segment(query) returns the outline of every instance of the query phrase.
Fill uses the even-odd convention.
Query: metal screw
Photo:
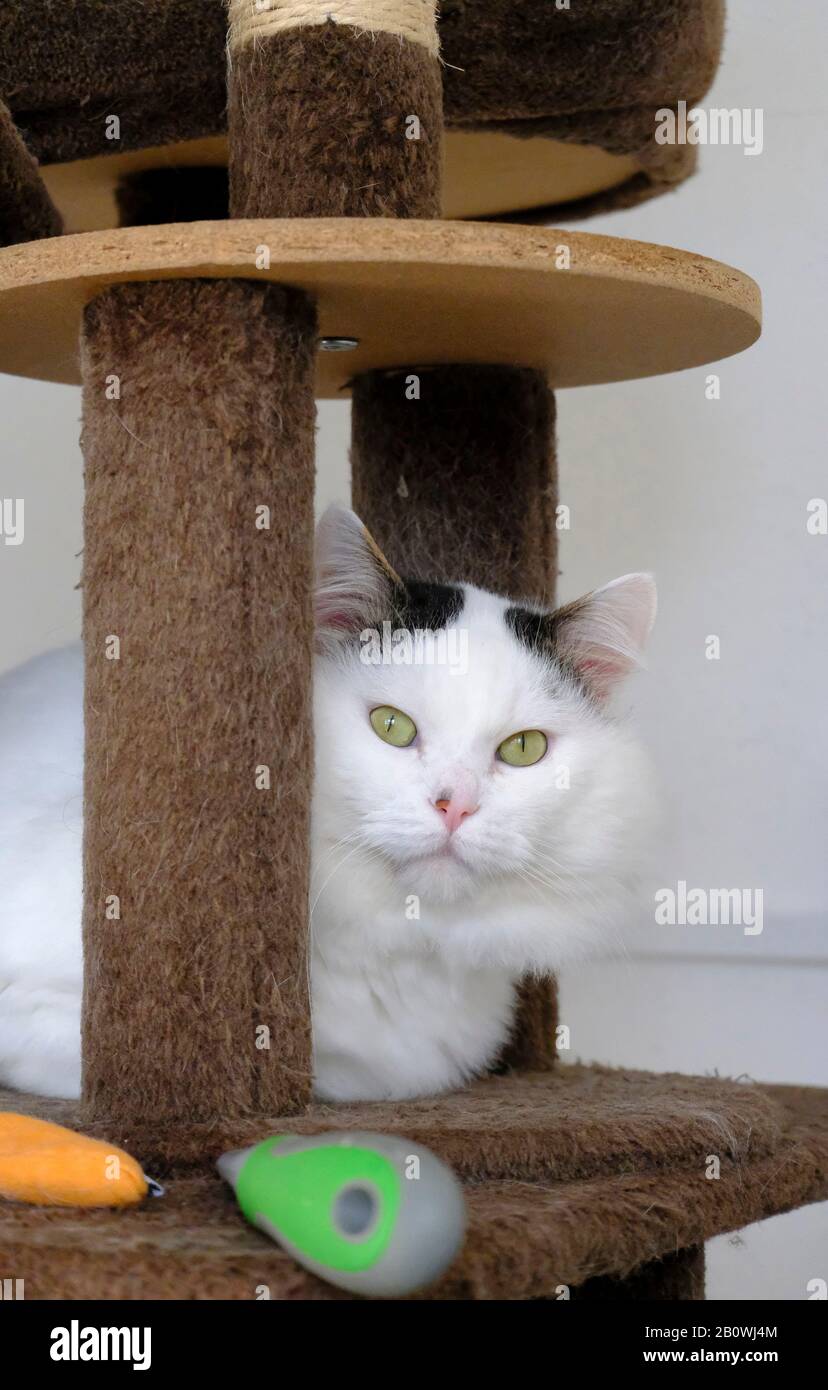
[[[318,346],[321,351],[332,352],[344,352],[351,351],[359,346],[359,340],[349,337],[323,337],[319,339]]]

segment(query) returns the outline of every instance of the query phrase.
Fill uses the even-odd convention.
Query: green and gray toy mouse
[[[314,1274],[345,1290],[368,1297],[398,1297],[414,1292],[435,1280],[448,1267],[461,1247],[467,1218],[461,1184],[449,1167],[423,1146],[400,1137],[353,1131],[308,1136],[274,1135],[253,1146],[225,1153],[217,1161],[218,1170],[233,1188],[244,1216]]]

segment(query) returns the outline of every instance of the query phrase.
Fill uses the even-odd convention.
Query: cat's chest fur
[[[358,964],[346,974],[331,975],[317,958],[312,969],[315,1071],[315,1092],[322,1098],[335,1100],[400,1098],[435,1093],[459,1086],[492,1062],[510,1034],[514,1005],[514,984],[501,971],[448,971],[439,957],[405,959],[391,959],[370,969]]]
[[[423,949],[418,920],[407,922],[408,942],[397,939],[389,952],[366,957],[360,940],[388,911],[387,897],[357,870],[343,876],[328,904],[317,904],[312,929],[311,981],[316,1094],[332,1100],[400,1098],[428,1094],[460,1086],[472,1076],[486,1070],[509,1037],[513,1019],[515,994],[510,973],[497,969],[475,969],[449,961],[439,952]]]

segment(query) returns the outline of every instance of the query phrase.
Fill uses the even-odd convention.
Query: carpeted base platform
[[[775,1154],[781,1141],[784,1119],[776,1102],[758,1085],[721,1079],[568,1065],[549,1071],[486,1077],[458,1093],[415,1100],[342,1104],[313,1103],[299,1115],[224,1119],[202,1124],[153,1121],[84,1124],[77,1104],[0,1091],[0,1109],[25,1111],[112,1142],[133,1154],[149,1174],[161,1178],[211,1170],[215,1159],[225,1150],[255,1142],[271,1132],[311,1133],[334,1129],[363,1129],[401,1135],[429,1146],[464,1178],[568,1181],[689,1167],[703,1168],[711,1152],[736,1165]]]
[[[542,1112],[548,1124],[549,1173],[535,1181],[496,1179],[466,1182],[470,1221],[464,1250],[448,1273],[421,1297],[452,1300],[555,1298],[560,1284],[575,1290],[589,1280],[604,1280],[591,1288],[599,1297],[662,1297],[656,1262],[701,1245],[711,1237],[796,1206],[828,1197],[828,1091],[794,1087],[763,1087],[696,1078],[665,1078],[565,1067],[557,1077],[488,1080],[462,1096],[395,1107],[396,1123],[392,1126],[390,1107],[331,1107],[290,1123],[295,1129],[366,1122],[366,1109],[377,1128],[397,1128],[461,1156],[470,1141],[469,1115],[481,1115],[477,1131],[497,1125],[506,1141],[532,1133],[531,1110]],[[151,1199],[138,1210],[86,1212],[34,1209],[10,1203],[0,1204],[0,1266],[24,1281],[28,1299],[242,1299],[317,1300],[344,1297],[304,1271],[241,1218],[229,1189],[209,1170],[169,1179],[166,1198]],[[693,1134],[683,1158],[658,1166],[630,1141],[635,1117],[655,1134],[662,1105],[668,1133],[683,1109],[693,1112]],[[729,1113],[723,1102],[734,1090],[779,1128],[771,1152],[756,1152],[747,1110]],[[601,1144],[601,1170],[591,1177],[565,1178],[564,1155],[569,1152],[575,1171],[584,1170],[584,1135]],[[706,1135],[720,1134],[721,1177],[708,1179],[702,1159]],[[742,1155],[734,1161],[723,1156],[721,1137],[733,1125],[741,1128]],[[71,1119],[68,1105],[42,1103],[29,1107],[54,1118]],[[503,1091],[512,1084],[522,1094],[510,1116]],[[26,1098],[0,1094],[0,1106],[23,1108]],[[487,1112],[484,1090],[491,1087],[501,1100]],[[537,1172],[546,1165],[542,1147],[534,1153]],[[765,1128],[759,1149],[770,1144],[770,1128]],[[704,1096],[710,1101],[708,1122],[702,1118]],[[558,1128],[550,1122],[558,1095]],[[616,1169],[609,1172],[608,1159],[614,1149]]]

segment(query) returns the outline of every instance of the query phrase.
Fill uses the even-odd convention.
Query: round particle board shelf
[[[271,281],[301,288],[317,296],[320,337],[358,339],[355,351],[318,354],[317,394],[327,398],[345,390],[351,377],[370,369],[463,362],[512,364],[543,369],[553,387],[584,385],[657,375],[714,361],[746,349],[759,337],[761,317],[759,287],[740,271],[685,251],[592,234],[535,227],[376,219],[294,219],[205,222],[99,231],[20,244],[0,250],[0,371],[71,384],[80,381],[78,337],[84,305],[110,284],[172,278],[240,278]]]
[[[567,143],[543,137],[518,137],[496,132],[445,131],[444,140],[443,214],[444,219],[483,218],[573,202],[614,189],[639,173],[640,165],[632,156],[610,153],[596,146]],[[218,135],[168,145],[43,165],[40,172],[52,199],[62,215],[67,234],[113,228],[120,224],[115,190],[121,179],[152,171],[228,166],[227,136]]]

